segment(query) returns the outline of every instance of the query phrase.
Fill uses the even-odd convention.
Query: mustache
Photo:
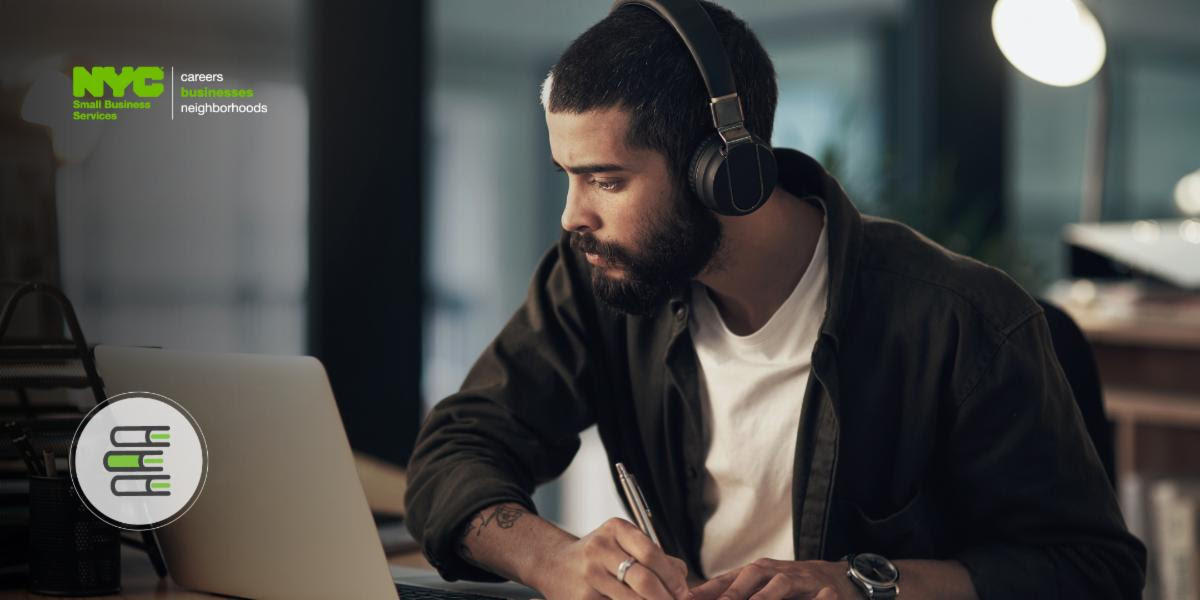
[[[573,233],[570,240],[570,246],[578,252],[594,254],[610,263],[617,264],[628,264],[632,262],[626,252],[614,244],[602,242],[597,239],[590,233]]]

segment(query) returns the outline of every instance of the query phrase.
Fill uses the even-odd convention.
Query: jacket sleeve
[[[1113,490],[1087,434],[1070,388],[1055,357],[1046,320],[1040,311],[1013,328],[994,353],[973,388],[960,403],[951,430],[950,476],[958,496],[955,503],[962,529],[969,532],[966,547],[955,558],[965,565],[981,600],[1016,598],[1141,598],[1146,565],[1145,547],[1127,531]]]
[[[594,422],[591,400],[596,383],[588,353],[590,332],[596,331],[587,321],[594,303],[581,266],[575,261],[564,235],[538,266],[525,301],[475,363],[459,391],[435,405],[422,424],[407,471],[408,484],[405,496],[407,525],[428,560],[446,580],[500,581],[499,577],[462,560],[458,554],[461,529],[470,517],[490,505],[511,500],[536,513],[531,494],[536,486],[558,477],[571,462],[580,445],[579,433]]]

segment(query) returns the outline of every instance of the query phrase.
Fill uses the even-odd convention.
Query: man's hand
[[[667,555],[633,524],[620,518],[612,518],[584,537],[561,546],[548,560],[546,568],[540,570],[534,585],[549,600],[584,598],[623,600],[684,600],[687,596],[687,566],[682,560]],[[631,557],[637,561],[627,571],[624,584],[617,580],[617,572],[621,563]]]
[[[730,571],[691,589],[695,600],[772,600],[795,599],[833,600],[858,600],[862,596],[846,576],[848,565],[844,562],[806,561],[784,561],[763,558],[743,567]]]

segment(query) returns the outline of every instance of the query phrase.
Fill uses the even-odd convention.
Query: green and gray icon
[[[207,473],[207,449],[198,424],[183,407],[169,398],[150,392],[127,392],[110,398],[89,412],[80,425],[73,440],[70,457],[71,477],[86,507],[104,521],[122,529],[145,530],[163,526],[182,516],[198,499]]]
[[[163,448],[170,448],[170,427],[165,425],[149,426],[116,426],[111,429],[109,438],[113,446],[121,449],[107,452],[103,458],[105,470],[119,474],[112,477],[110,489],[115,496],[170,496],[170,475],[165,473]]]

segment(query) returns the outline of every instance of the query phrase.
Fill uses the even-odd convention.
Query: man
[[[1145,550],[1128,532],[1052,349],[1045,320],[1037,303],[1000,272],[944,250],[899,223],[859,215],[835,181],[808,156],[777,149],[779,182],[762,208],[744,217],[717,216],[698,203],[686,180],[692,148],[713,131],[704,84],[680,37],[656,14],[641,6],[624,6],[575,39],[551,71],[542,93],[553,161],[569,178],[561,241],[542,259],[525,302],[471,370],[461,390],[435,407],[423,426],[409,467],[408,524],[432,564],[448,579],[515,579],[538,589],[549,598],[854,598],[895,593],[895,587],[852,581],[847,554],[873,553],[898,570],[903,598],[1091,598],[1140,596]],[[611,462],[624,462],[641,480],[662,548],[626,520],[614,519],[578,539],[536,516],[529,493],[562,473],[579,447],[578,433],[595,422]],[[728,11],[703,2],[726,47],[750,131],[767,140],[772,127],[777,94],[773,66],[752,32]]]

